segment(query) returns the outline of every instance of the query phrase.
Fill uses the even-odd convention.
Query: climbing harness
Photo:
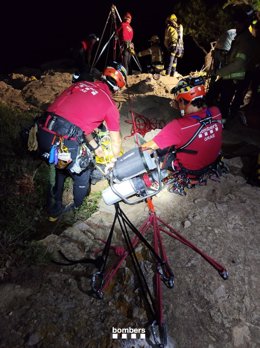
[[[199,170],[192,170],[185,168],[179,162],[177,168],[175,168],[174,162],[177,153],[181,152],[185,152],[191,154],[195,154],[198,152],[196,150],[186,149],[196,138],[204,127],[211,124],[222,124],[221,120],[213,120],[212,116],[209,110],[207,108],[206,113],[206,117],[202,119],[196,115],[192,116],[195,119],[200,123],[200,126],[189,140],[183,145],[178,148],[170,148],[164,158],[162,168],[168,167],[167,168],[171,165],[170,174],[165,180],[164,183],[166,185],[169,192],[176,193],[180,195],[186,195],[188,189],[194,188],[197,185],[202,186],[206,185],[208,179],[214,180],[218,180],[221,175],[229,172],[228,167],[224,163],[221,156],[220,156],[211,164],[206,167]]]

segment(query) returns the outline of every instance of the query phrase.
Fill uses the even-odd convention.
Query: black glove
[[[169,52],[173,53],[174,52],[176,51],[176,45],[175,44],[171,44],[169,47]]]

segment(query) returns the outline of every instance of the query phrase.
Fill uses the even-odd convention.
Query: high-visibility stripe
[[[237,73],[233,73],[223,76],[223,79],[227,80],[228,79],[241,80],[245,78],[245,72],[235,72]]]

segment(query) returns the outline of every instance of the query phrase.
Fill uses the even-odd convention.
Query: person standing
[[[238,114],[240,108],[243,104],[245,94],[248,87],[247,74],[252,68],[256,47],[255,39],[249,31],[248,29],[251,19],[243,10],[237,10],[233,17],[234,23],[234,27],[237,33],[227,57],[227,64],[216,70],[216,74],[218,77],[216,81],[210,88],[208,94],[208,102],[212,104],[218,103],[224,120],[225,120],[225,127],[229,127],[232,121]]]
[[[141,57],[150,56],[151,58],[150,64],[147,67],[149,72],[153,73],[157,73],[163,70],[163,53],[160,44],[160,40],[159,36],[155,35],[154,35],[149,39],[150,44],[150,48],[140,51],[136,56]]]
[[[38,139],[39,149],[43,158],[48,158],[49,163],[55,164],[55,184],[51,192],[54,203],[49,208],[49,221],[55,221],[66,210],[80,207],[89,191],[91,173],[93,168],[92,163],[92,152],[99,157],[105,157],[102,148],[93,135],[96,129],[101,126],[104,122],[109,132],[111,140],[112,151],[115,158],[119,156],[121,149],[120,124],[119,112],[111,96],[114,93],[125,86],[126,82],[126,71],[122,65],[115,62],[112,65],[105,68],[100,81],[91,82],[83,81],[75,83],[64,91],[48,108],[44,116],[39,122],[37,135]],[[69,175],[73,180],[73,190],[74,202],[65,208],[62,203],[62,199],[65,180]]]
[[[213,64],[213,74],[216,74],[216,71],[226,64],[227,55],[231,48],[232,43],[235,38],[236,34],[236,29],[230,29],[226,31],[217,39],[214,49],[212,52]]]
[[[126,12],[121,23],[116,32],[116,35],[119,41],[121,56],[121,61],[126,70],[128,75],[129,75],[130,71],[130,63],[132,54],[134,54],[134,46],[132,40],[133,40],[134,32],[132,26],[130,25],[132,20],[132,15],[128,12]]]
[[[99,40],[99,38],[96,34],[92,33],[93,34],[89,34],[87,40],[87,45],[85,53],[87,66],[89,70],[91,69],[92,59],[92,55],[93,49],[95,45]]]
[[[80,41],[79,45],[73,49],[73,59],[74,59],[77,70],[74,74],[73,81],[74,82],[87,79],[88,80],[92,80],[89,76],[91,68],[92,58],[92,54],[94,46],[99,40],[99,39],[96,34],[89,34],[87,38]]]
[[[173,14],[166,18],[166,27],[164,37],[164,45],[166,49],[166,65],[165,67],[166,71],[166,75],[174,76],[176,72],[177,64],[177,60],[182,57],[184,53],[183,34],[183,26],[177,23],[177,15]]]

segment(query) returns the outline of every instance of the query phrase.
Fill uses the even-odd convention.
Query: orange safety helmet
[[[126,12],[123,18],[124,21],[129,21],[130,23],[132,19],[132,15],[128,12]]]
[[[126,70],[123,65],[120,64],[114,61],[111,65],[105,68],[102,76],[104,80],[108,83],[109,87],[115,92],[120,89],[124,87],[126,84],[126,80],[127,74]]]
[[[171,94],[172,92],[175,96],[176,101],[178,101],[182,99],[190,103],[196,99],[201,98],[203,98],[206,94],[205,86],[205,82],[203,77],[199,76],[200,77],[191,77],[185,78],[179,81],[177,85],[172,89]]]

